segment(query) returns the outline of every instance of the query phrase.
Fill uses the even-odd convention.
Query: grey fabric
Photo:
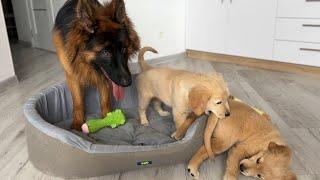
[[[136,97],[136,89],[134,85],[126,90],[126,98],[125,102],[117,102],[113,99],[113,108],[122,108],[125,103],[126,109],[123,109],[127,120],[126,124],[115,129],[105,128],[96,133],[91,134],[87,137],[86,135],[73,131],[72,132],[92,142],[113,145],[156,145],[173,142],[174,141],[170,136],[175,130],[172,115],[166,117],[162,117],[151,107],[153,107],[151,102],[147,111],[147,115],[150,125],[147,127],[140,125],[137,107],[138,101]],[[72,120],[71,116],[72,114],[72,103],[70,91],[67,91],[65,86],[58,86],[37,101],[36,105],[36,109],[40,116],[48,122],[54,125],[70,131],[69,127],[71,126]],[[92,119],[99,118],[101,113],[100,112],[99,93],[94,88],[87,88],[86,97],[86,119]],[[166,110],[171,111],[168,107],[165,107]]]
[[[144,127],[140,125],[138,118],[137,107],[138,101],[136,88],[134,85],[126,89],[126,98],[122,101],[113,103],[114,108],[120,108],[124,110],[127,120],[126,124],[115,129],[106,128],[96,133],[89,136],[84,135],[80,132],[70,131],[69,127],[71,122],[72,110],[72,101],[70,92],[64,83],[49,88],[30,98],[26,103],[24,107],[24,113],[26,117],[26,130],[29,154],[31,162],[39,169],[55,175],[66,177],[84,177],[99,176],[146,167],[150,167],[185,162],[189,160],[191,156],[200,146],[203,142],[203,131],[205,124],[205,117],[199,118],[189,129],[185,137],[179,141],[175,141],[169,137],[175,130],[171,115],[167,117],[162,117],[151,107],[149,107],[147,113],[150,123],[149,127]],[[100,116],[100,108],[99,95],[96,90],[89,88],[86,91],[85,100],[86,114],[87,118],[92,118]],[[137,162],[151,159],[153,163],[146,166],[138,166]],[[93,167],[93,169],[87,168],[85,167]],[[108,161],[117,161],[112,163]],[[168,107],[165,108],[170,111]]]

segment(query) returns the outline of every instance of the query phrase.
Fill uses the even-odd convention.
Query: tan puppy
[[[151,51],[157,54],[157,51],[150,47],[145,47],[139,51],[139,61],[142,71],[137,80],[137,84],[139,99],[139,112],[142,125],[148,125],[148,121],[146,115],[146,109],[150,102],[154,98],[160,100],[167,105],[172,107],[173,111],[174,120],[177,130],[182,124],[188,118],[192,124],[194,119],[204,113],[209,114],[213,113],[219,118],[223,118],[230,115],[229,105],[228,104],[228,89],[221,75],[216,74],[214,75],[208,75],[193,73],[182,70],[176,70],[168,68],[153,68],[146,64],[144,60],[144,53],[147,51]],[[168,112],[162,110],[160,101],[156,101],[155,108],[159,113],[160,115],[164,116],[168,115]],[[177,139],[180,139],[183,134],[174,133],[172,136]]]
[[[236,180],[240,172],[246,176],[250,176],[266,180],[295,180],[297,179],[290,169],[291,159],[291,152],[289,148],[281,138],[279,133],[272,124],[267,115],[261,114],[252,108],[241,102],[232,99],[228,101],[232,112],[230,116],[219,121],[214,131],[211,143],[214,155],[217,155],[229,150],[228,155],[224,180]],[[202,146],[189,162],[188,167],[189,173],[195,178],[199,178],[199,167],[203,161],[209,157],[204,146]],[[213,114],[208,118],[216,118]]]

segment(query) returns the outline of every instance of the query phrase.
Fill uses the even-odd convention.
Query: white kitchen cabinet
[[[280,40],[295,41],[303,42],[320,43],[320,19],[300,19],[294,18],[296,19],[286,18],[277,18],[276,27],[277,27],[276,32],[276,40]]]
[[[320,18],[320,0],[278,0],[278,17],[291,18]]]
[[[277,0],[231,0],[229,6],[228,22],[227,35],[227,54],[232,55],[248,57],[271,60],[272,58],[273,45],[274,33],[275,29],[274,27],[275,23]]]
[[[297,64],[300,64],[314,66],[319,66],[320,68],[320,44],[316,43],[295,42],[286,41],[282,41],[276,40],[275,43],[274,60],[279,61]]]
[[[202,51],[220,53],[226,53],[227,24],[228,10],[226,4],[223,0],[187,0],[187,36],[186,43],[187,49],[197,50]]]
[[[277,61],[289,62],[290,63],[301,64],[313,66],[320,66],[320,0],[278,0],[278,6],[276,22],[276,31],[275,38],[273,59]]]
[[[277,1],[275,0],[189,0],[187,7],[187,49],[197,50],[202,51],[240,56],[256,58],[271,59],[272,57],[273,43]]]

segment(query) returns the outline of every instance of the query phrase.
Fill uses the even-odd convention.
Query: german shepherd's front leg
[[[104,118],[111,109],[110,106],[111,99],[110,101],[110,93],[111,93],[109,88],[107,84],[105,83],[100,83],[100,85],[98,87],[100,95],[101,111],[102,118]]]
[[[84,105],[83,100],[84,102],[83,95],[83,90],[80,84],[80,82],[75,79],[71,76],[70,75],[66,75],[67,81],[68,86],[71,92],[72,97],[73,101],[73,119],[71,127],[71,129],[75,129],[81,131],[81,127],[84,122],[85,122],[84,109]]]

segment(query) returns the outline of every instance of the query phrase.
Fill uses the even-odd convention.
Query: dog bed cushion
[[[188,161],[195,152],[203,143],[203,132],[206,122],[204,117],[200,117],[189,129],[185,137],[182,140],[176,141],[169,136],[176,130],[171,115],[162,118],[150,105],[147,111],[147,115],[149,122],[149,126],[145,127],[140,124],[137,109],[138,101],[134,78],[132,87],[126,88],[126,96],[124,100],[120,102],[113,101],[113,109],[118,108],[122,109],[126,115],[127,123],[115,129],[105,128],[94,134],[88,135],[75,131],[69,129],[72,117],[72,101],[71,94],[65,83],[51,87],[30,98],[26,103],[24,107],[24,113],[26,117],[26,130],[29,158],[36,168],[53,175],[70,178],[100,176],[136,169],[174,164]],[[100,97],[98,91],[92,88],[87,88],[85,94],[85,113],[87,118],[96,118],[100,116]],[[171,112],[170,108],[164,107],[167,111]]]

